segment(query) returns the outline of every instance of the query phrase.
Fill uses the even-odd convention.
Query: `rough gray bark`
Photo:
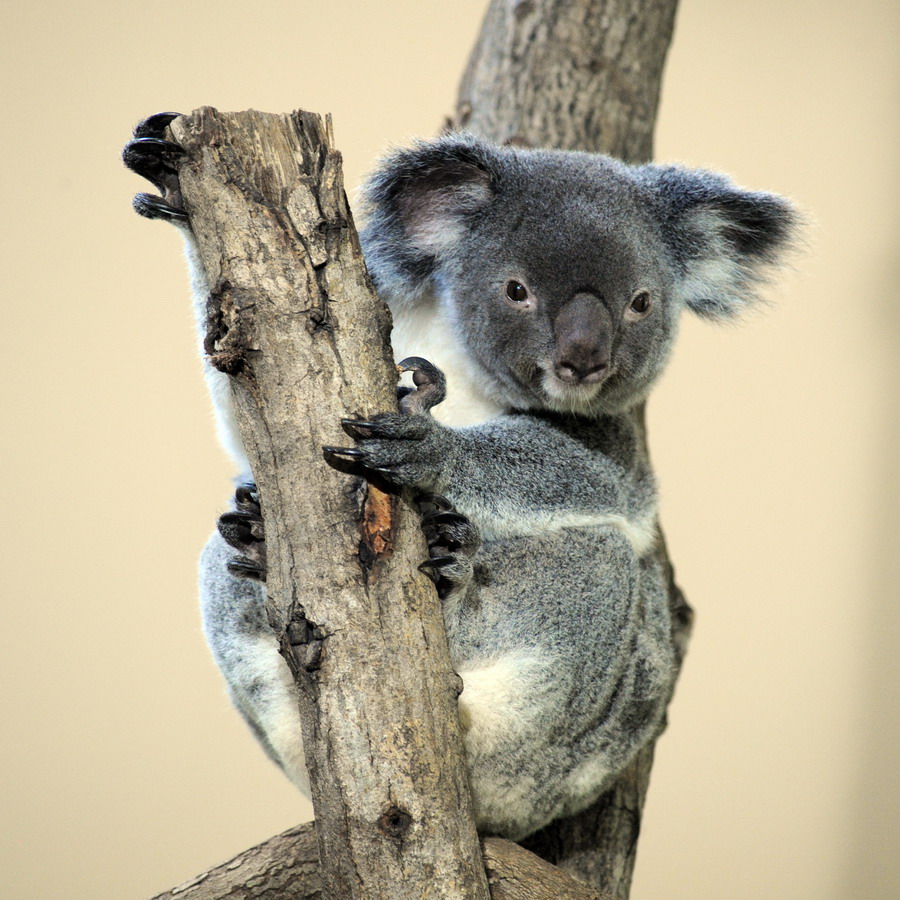
[[[465,128],[496,142],[607,153],[633,163],[652,158],[654,129],[663,68],[672,32],[678,0],[492,0],[478,41],[462,81],[456,113],[449,127]],[[582,814],[554,822],[522,844],[585,882],[624,898],[628,897],[643,809],[653,758],[653,746],[648,746],[611,789]],[[683,659],[693,615],[676,585],[664,544],[659,549],[670,575],[670,605],[673,616],[673,641]]]
[[[308,823],[282,833],[177,887],[157,896],[152,900],[322,900],[315,823]],[[492,900],[615,900],[575,881],[559,870],[515,844],[498,838],[488,838],[483,842],[484,858]]]
[[[431,582],[416,569],[427,555],[416,512],[406,503],[354,482],[325,464],[321,446],[347,443],[339,423],[342,417],[367,417],[396,406],[396,372],[388,352],[389,314],[368,280],[343,188],[340,162],[329,128],[316,114],[221,113],[207,107],[170,125],[185,154],[179,169],[180,188],[211,286],[208,349],[212,363],[230,372],[237,420],[259,490],[267,535],[269,618],[300,689],[304,741],[316,815],[323,899],[434,898],[487,900],[488,891],[471,809],[456,707],[460,682],[451,665],[440,606]]]
[[[603,152],[634,163],[651,159],[654,127],[663,68],[672,32],[677,0],[492,0],[461,84],[453,127],[468,129],[498,143],[512,142],[531,146]]]

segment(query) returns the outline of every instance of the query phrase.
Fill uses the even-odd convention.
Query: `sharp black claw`
[[[441,374],[440,370],[426,359],[419,357],[407,357],[400,361],[396,366],[400,374],[409,371],[415,373],[420,372],[426,377],[430,377],[434,380],[440,378]]]
[[[258,500],[256,496],[256,487],[252,484],[242,484],[236,488],[235,497],[236,501],[240,504],[250,504],[258,507]]]
[[[257,514],[243,511],[233,511],[221,515],[219,521],[228,524],[247,524],[260,522],[260,518]]]
[[[248,560],[241,558],[230,560],[226,565],[228,571],[232,574],[241,577],[251,578],[262,581],[264,580],[264,569]]]
[[[340,420],[343,431],[355,439],[372,436],[364,430],[377,428],[377,424],[370,421],[358,419],[345,418]]]
[[[453,507],[450,501],[442,495],[433,493],[422,493],[416,496],[416,502],[421,506],[425,506],[429,505],[434,506],[440,511],[453,511]]]
[[[150,116],[139,123],[134,129],[134,138],[147,137],[161,137],[165,133],[165,129],[175,118],[179,117],[180,113],[170,112],[162,112]]]
[[[154,137],[139,137],[131,141],[127,146],[131,151],[139,153],[151,153],[158,156],[160,151],[170,154],[179,156],[184,155],[184,149],[178,144],[162,138]]]
[[[122,154],[123,163],[137,174],[151,181],[154,185],[167,200],[172,200],[176,209],[180,203],[180,192],[178,188],[177,161],[184,153],[183,148],[179,145],[159,137],[147,137],[135,138],[126,145]]]
[[[188,217],[186,212],[165,202],[161,197],[147,193],[139,193],[134,198],[132,204],[136,212],[141,216],[152,219],[175,219],[187,221]]]
[[[434,512],[424,514],[422,518],[423,525],[458,524],[469,524],[468,518],[459,513],[448,510],[439,510]]]
[[[422,563],[417,567],[420,571],[427,572],[427,570],[436,570],[445,566],[453,564],[457,562],[457,557],[452,555],[445,555],[431,558]]]
[[[323,453],[327,456],[336,456],[341,458],[354,459],[358,459],[365,456],[364,451],[356,448],[345,448],[330,446],[323,446]]]

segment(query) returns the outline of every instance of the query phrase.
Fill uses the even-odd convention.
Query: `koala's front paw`
[[[427,412],[446,398],[446,379],[442,371],[425,359],[418,357],[408,357],[397,364],[397,369],[400,374],[408,372],[412,373],[414,389],[401,388],[399,404],[402,413],[410,415]]]
[[[183,226],[187,224],[188,216],[184,209],[178,179],[177,164],[183,153],[181,146],[166,139],[166,127],[180,114],[167,112],[153,115],[139,123],[134,130],[133,139],[125,147],[122,155],[123,161],[128,168],[150,181],[160,192],[161,196],[145,193],[136,194],[133,203],[135,210],[144,217],[167,220]]]
[[[235,511],[223,514],[218,521],[218,530],[227,543],[240,553],[227,564],[229,571],[236,576],[265,582],[267,561],[265,536],[258,495],[255,484],[244,484],[236,490],[234,503]]]
[[[443,600],[468,588],[474,573],[473,559],[481,545],[481,538],[477,527],[466,517],[455,510],[446,498],[433,494],[420,496],[417,501],[422,517],[422,526],[428,545],[430,558],[418,567],[434,580],[439,597]]]
[[[412,357],[398,364],[399,372],[412,371],[415,389],[402,392],[400,403],[401,413],[381,413],[370,420],[342,419],[341,424],[345,432],[358,443],[353,448],[327,446],[322,449],[325,460],[340,471],[361,476],[378,485],[390,488],[414,487],[426,490],[438,490],[450,436],[449,430],[438,424],[427,412],[444,398],[446,382],[442,372],[424,359]]]

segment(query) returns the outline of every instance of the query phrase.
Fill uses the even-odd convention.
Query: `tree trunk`
[[[171,123],[174,136],[185,152],[178,179],[211,288],[207,348],[212,362],[230,373],[237,420],[259,492],[266,527],[268,616],[299,688],[305,751],[316,815],[323,897],[335,900],[434,898],[487,900],[488,891],[472,814],[456,707],[460,682],[451,665],[440,605],[431,582],[416,567],[428,556],[416,512],[407,504],[334,471],[323,461],[322,446],[347,443],[339,423],[342,417],[367,417],[396,406],[396,373],[389,352],[389,314],[369,282],[343,189],[339,155],[334,149],[329,125],[313,114],[220,113],[207,107]]]
[[[322,444],[345,444],[337,420],[392,408],[394,380],[385,351],[366,344],[366,336],[388,332],[383,309],[370,297],[329,134],[317,150],[314,119],[305,114],[283,117],[264,144],[254,136],[243,163],[230,147],[238,119],[256,130],[264,120],[260,113],[227,117],[205,110],[172,126],[190,161],[181,171],[182,191],[210,273],[214,360],[239,374],[234,387],[240,423],[263,502],[269,548],[270,615],[303,694],[304,732],[318,822],[268,841],[177,891],[186,900],[222,898],[485,897],[462,766],[455,703],[456,689],[434,592],[411,577],[425,555],[415,518],[406,505],[377,493],[346,492],[346,479],[330,471],[318,455]],[[607,152],[630,161],[649,160],[661,73],[674,19],[675,0],[493,0],[464,78],[452,127],[465,128],[495,141]],[[648,746],[614,786],[585,813],[550,825],[525,843],[607,895],[580,886],[508,841],[484,842],[492,898],[627,898],[653,750]],[[672,580],[673,639],[683,655],[690,626],[690,611]],[[189,187],[193,165],[218,167],[222,186]],[[194,205],[206,190],[224,190],[218,213],[204,221]],[[327,889],[323,890],[309,850],[316,831]],[[309,167],[309,174],[297,177],[295,159]],[[301,525],[311,514],[320,525],[311,529]]]
[[[495,142],[606,153],[631,163],[650,161],[662,72],[673,28],[677,0],[492,0],[479,38],[463,78],[452,128],[465,128]],[[653,745],[646,747],[612,787],[587,810],[575,816],[554,822],[522,844],[585,882],[624,899],[628,897],[653,755]],[[673,638],[680,662],[685,652],[693,615],[675,582],[663,540],[658,551],[669,573],[669,592],[673,621]]]
[[[654,128],[663,68],[671,37],[677,0],[492,0],[462,81],[452,127],[470,130],[495,142],[606,153],[629,162],[647,161],[652,157]]]

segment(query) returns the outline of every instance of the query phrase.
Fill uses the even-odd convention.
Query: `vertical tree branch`
[[[663,68],[672,33],[678,0],[492,0],[479,38],[463,77],[452,127],[470,130],[496,142],[606,153],[633,163],[652,158],[653,136]],[[628,897],[654,749],[648,745],[612,788],[584,813],[552,823],[522,844],[589,884],[624,898]],[[673,621],[673,641],[682,660],[690,632],[692,613],[675,582],[663,540],[659,552],[669,574],[669,592]]]
[[[416,524],[404,505],[349,496],[316,454],[321,444],[342,442],[336,427],[340,415],[365,415],[393,403],[393,381],[384,348],[367,346],[363,334],[386,334],[386,320],[377,305],[364,315],[349,311],[353,296],[369,294],[331,142],[307,116],[280,117],[280,137],[255,113],[230,117],[206,110],[172,124],[191,161],[181,174],[183,192],[214,288],[215,354],[222,365],[244,367],[235,392],[239,412],[265,509],[274,625],[303,690],[306,744],[314,782],[320,853],[329,869],[321,897],[484,897],[478,864],[473,866],[471,820],[460,768],[454,684],[436,600],[409,579],[423,553]],[[495,141],[606,152],[633,162],[649,159],[661,73],[672,29],[676,0],[493,0],[463,81],[452,127],[466,128]],[[609,792],[579,816],[553,824],[529,840],[529,846],[590,884],[627,898],[653,750],[649,746]],[[197,900],[241,896],[282,900],[320,896],[318,876],[309,858],[310,830],[305,828],[271,840],[177,891],[177,896]],[[598,900],[600,894],[540,869],[534,857],[493,839],[485,847],[493,898]],[[215,201],[226,205],[205,220],[190,182],[207,164],[229,188]],[[690,611],[672,580],[670,594],[676,627],[672,638],[683,653],[690,624]],[[412,634],[399,634],[385,586],[398,590],[399,607],[417,623]],[[421,725],[452,753],[448,764],[423,752]],[[247,126],[247,146],[240,153],[222,140],[222,130]],[[342,742],[354,739],[362,770],[350,771],[342,762]],[[333,584],[331,560],[366,559]],[[311,504],[325,527],[303,534]],[[371,662],[381,655],[395,666],[386,678]],[[360,378],[354,366],[374,356],[373,374]],[[358,700],[376,697],[386,719]],[[355,646],[346,637],[357,630],[367,639]],[[298,422],[308,428],[304,440],[296,441]],[[436,775],[451,781],[443,796]],[[230,221],[228,241],[217,231]],[[393,886],[378,894],[378,878]]]
[[[456,709],[459,681],[451,666],[439,601],[431,583],[415,568],[427,555],[416,514],[407,504],[351,481],[324,463],[321,447],[345,442],[339,423],[341,417],[365,417],[396,406],[396,373],[389,355],[389,315],[369,283],[343,188],[339,157],[328,125],[311,113],[275,116],[252,111],[228,115],[206,108],[172,122],[173,134],[186,153],[178,174],[184,201],[211,286],[209,350],[212,361],[231,373],[236,416],[261,497],[267,536],[269,617],[299,688],[305,747],[316,812],[323,898],[422,898],[487,899],[487,886],[473,822]]]

